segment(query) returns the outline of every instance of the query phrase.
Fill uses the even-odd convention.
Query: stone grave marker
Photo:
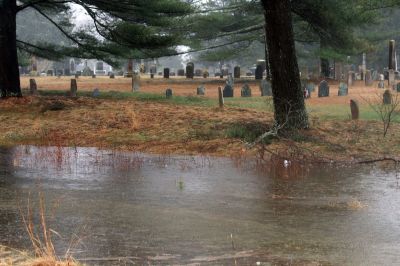
[[[329,88],[330,90],[328,82],[325,80],[324,80],[319,84],[318,93],[318,97],[329,97]]]
[[[369,70],[367,70],[365,76],[365,85],[367,86],[371,86],[373,84],[373,80],[371,71]]]
[[[226,85],[228,85],[232,87],[233,89],[234,85],[234,79],[231,74],[229,75],[228,76],[226,81]]]
[[[224,107],[224,101],[223,92],[221,87],[218,87],[218,95],[219,103],[219,107],[222,108]]]
[[[208,78],[209,77],[209,73],[206,69],[203,73],[203,78]]]
[[[164,68],[163,72],[163,76],[165,79],[169,79],[170,77],[170,69],[168,68]]]
[[[349,71],[347,75],[347,86],[350,87],[352,86],[354,81],[353,78],[353,72],[351,71]]]
[[[206,90],[204,85],[199,85],[201,86],[197,87],[197,95],[205,95],[205,90]]]
[[[37,93],[37,85],[35,79],[30,79],[29,82],[30,95],[36,95]]]
[[[347,96],[348,94],[348,86],[344,83],[341,82],[339,86],[338,95],[339,96]]]
[[[135,92],[140,90],[140,74],[138,73],[133,73],[132,78],[132,91]]]
[[[95,88],[92,93],[92,97],[96,98],[100,96],[100,90],[97,88]]]
[[[168,88],[166,91],[166,98],[168,99],[172,98],[173,94],[173,92],[171,88]]]
[[[178,69],[177,74],[179,76],[185,76],[185,70],[183,69]]]
[[[386,90],[383,95],[383,104],[392,104],[392,95],[390,91],[388,90]]]
[[[96,75],[94,74],[93,73],[92,78],[96,78]]]
[[[247,83],[245,84],[244,84],[241,90],[241,97],[251,97],[251,89]]]
[[[395,74],[394,70],[390,69],[388,72],[388,87],[392,87],[395,83]]]
[[[234,94],[233,87],[228,84],[226,84],[223,90],[223,97],[226,98],[230,97],[234,97]]]
[[[258,80],[262,80],[263,78],[263,69],[262,65],[257,65],[255,72],[255,79]]]
[[[235,66],[234,69],[234,78],[240,78],[241,74],[240,71],[240,66]]]
[[[76,79],[71,79],[70,92],[70,96],[73,97],[77,97],[77,92],[78,86],[77,88],[77,83]]]
[[[194,77],[194,63],[190,62],[189,62],[186,67],[186,78],[188,78],[193,79]]]
[[[115,74],[113,73],[110,74],[110,79],[115,79]]]
[[[372,80],[374,81],[378,80],[378,71],[376,70],[375,69],[372,73]]]
[[[400,83],[397,83],[396,90],[398,92],[400,92]]]
[[[309,82],[308,84],[307,82],[306,89],[308,90],[309,96],[310,97],[311,97],[311,93],[315,91],[315,84],[313,82]]]
[[[359,107],[357,101],[356,101],[352,99],[350,101],[350,105],[352,120],[358,120],[359,118]]]
[[[272,96],[272,88],[271,84],[268,80],[264,79],[262,79],[260,83],[260,86],[261,96]]]
[[[385,78],[383,74],[380,74],[378,78],[379,80],[378,84],[378,88],[383,89],[385,88],[384,82],[384,78]]]

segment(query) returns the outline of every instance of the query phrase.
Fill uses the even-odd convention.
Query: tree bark
[[[18,61],[16,43],[16,15],[17,11],[16,0],[0,0],[0,87],[1,97],[16,96],[22,96],[21,92],[19,74]]]
[[[300,77],[295,48],[290,1],[291,0],[262,0],[262,4],[265,12],[265,30],[267,38],[269,64],[272,78],[272,87],[275,112],[275,120],[278,125],[288,129],[294,129],[308,128],[308,117],[305,106],[304,99],[304,95],[301,86]]]

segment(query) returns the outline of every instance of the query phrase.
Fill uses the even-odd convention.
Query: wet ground
[[[0,148],[0,244],[20,249],[32,249],[21,217],[30,203],[35,212],[33,222],[39,226],[38,190],[45,198],[48,227],[53,233],[53,239],[57,252],[62,256],[69,248],[74,257],[89,265],[161,264],[242,265],[299,264],[322,265],[395,265],[400,263],[400,170],[393,165],[375,166],[340,167],[321,165],[302,167],[295,164],[284,166],[283,162],[264,163],[244,158],[236,159],[205,157],[175,157],[116,152],[85,148],[39,148],[27,146],[14,148]]]

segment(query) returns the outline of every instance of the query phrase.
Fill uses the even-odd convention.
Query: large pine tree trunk
[[[272,86],[275,114],[275,119],[277,124],[286,128],[294,128],[299,129],[308,127],[308,117],[305,106],[303,92],[301,88],[300,76],[298,67],[294,41],[290,0],[262,0],[262,4],[264,9],[266,19],[265,28],[267,39],[269,58],[269,62],[272,79]]]
[[[14,96],[21,96],[18,62],[17,54],[16,41],[16,0],[0,0],[0,87],[1,97]]]

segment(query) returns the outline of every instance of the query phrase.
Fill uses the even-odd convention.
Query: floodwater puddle
[[[89,265],[151,264],[250,265],[290,264],[295,265],[391,265],[400,263],[400,194],[398,169],[392,167],[366,166],[338,167],[323,165],[303,167],[278,163],[264,164],[248,158],[237,159],[206,157],[162,156],[101,150],[94,148],[74,148],[22,146],[11,148],[0,148],[0,244],[19,249],[32,249],[21,216],[29,202],[38,211],[38,190],[46,201],[46,217],[49,227],[55,232],[52,237],[56,250],[61,255],[70,248],[73,257]],[[33,220],[40,224],[37,213]]]

